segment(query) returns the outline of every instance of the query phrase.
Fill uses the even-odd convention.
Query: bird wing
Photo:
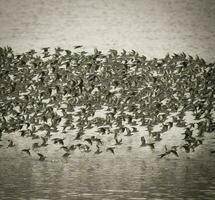
[[[179,157],[178,153],[176,151],[172,150],[171,152],[178,157]]]

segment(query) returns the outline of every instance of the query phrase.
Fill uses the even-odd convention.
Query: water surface
[[[205,157],[178,159],[169,159],[159,160],[148,157],[147,159],[135,154],[131,154],[126,156],[105,157],[101,156],[92,157],[72,158],[67,161],[60,160],[40,162],[26,158],[1,159],[0,166],[0,175],[1,181],[0,186],[0,198],[3,199],[99,199],[170,199],[214,199],[215,195],[215,157],[209,156]]]
[[[86,51],[91,51],[96,47],[105,51],[111,48],[132,50],[133,49],[150,57],[161,57],[165,56],[167,52],[178,53],[183,51],[189,54],[193,55],[197,54],[208,61],[215,62],[215,11],[215,0],[152,0],[116,0],[87,0],[66,0],[62,1],[54,0],[49,1],[39,0],[24,0],[20,1],[12,0],[0,0],[0,27],[1,31],[0,38],[0,45],[10,45],[18,52],[22,52],[34,48],[38,50],[45,46],[55,47],[58,46],[71,49],[73,45],[80,44],[84,45]]]

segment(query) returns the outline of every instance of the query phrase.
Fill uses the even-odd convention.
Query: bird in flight
[[[31,156],[30,149],[22,149],[22,152],[24,152],[28,154],[30,156]]]
[[[82,45],[78,45],[74,46],[74,49],[77,49],[83,47]]]
[[[44,161],[46,158],[43,154],[39,153],[36,154],[39,156],[39,161]]]

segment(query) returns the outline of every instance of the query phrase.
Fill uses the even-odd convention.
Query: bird
[[[178,152],[177,154],[177,150],[173,149],[172,149],[169,151],[175,155],[175,156],[179,157]]]
[[[98,132],[102,134],[103,136],[106,132],[106,129],[104,127],[100,127],[98,130]]]
[[[40,147],[38,143],[34,143],[33,142],[32,147],[33,150],[39,148]]]
[[[62,149],[67,152],[71,151],[69,150],[71,149],[67,146],[61,146],[60,149]]]
[[[112,154],[116,153],[114,151],[115,147],[109,147],[105,150],[108,152],[109,150]]]
[[[64,145],[64,139],[66,138],[53,138],[52,141],[54,141],[54,144],[57,144]]]
[[[190,145],[186,143],[187,144],[184,144],[180,147],[183,148],[184,148],[185,152],[188,153],[190,152],[191,146]]]
[[[154,143],[153,142],[149,143],[146,143],[145,137],[143,135],[141,138],[141,143],[140,147],[144,147],[148,146],[152,149],[150,150],[154,150],[155,148]]]
[[[97,149],[95,152],[95,154],[99,154],[103,152],[101,151],[99,145],[96,145]]]
[[[16,146],[15,145],[12,140],[8,140],[9,143],[7,148],[12,147]]]
[[[102,145],[103,143],[101,139],[97,138],[94,136],[92,136],[91,139],[91,141],[95,141],[97,144],[98,145]]]
[[[39,161],[45,161],[46,157],[47,156],[42,155],[44,154],[38,153],[37,154],[39,157]]]
[[[171,146],[173,147],[169,150],[168,151],[166,144],[165,146],[165,152],[159,155],[160,158],[162,158],[172,153],[173,154],[177,157],[179,157],[178,153],[177,152],[177,147],[179,146]]]
[[[125,128],[127,133],[126,134],[125,136],[132,136],[134,134],[132,134],[130,129],[127,127]]]
[[[84,132],[80,131],[78,131],[75,138],[73,139],[76,140],[80,140],[81,138],[84,134]]]
[[[155,147],[154,144],[156,143],[147,143],[146,145],[150,147],[152,151],[153,149],[154,151]]]
[[[47,143],[48,139],[47,137],[46,137],[41,137],[42,141],[42,145],[41,143],[40,147],[45,147],[49,145]]]
[[[68,152],[65,153],[61,156],[66,159],[70,156],[70,153]]]
[[[132,127],[131,126],[132,130],[133,133],[138,132],[138,131],[136,127]]]
[[[115,136],[115,143],[116,141],[115,145],[121,145],[122,143],[122,139],[118,140],[117,136],[116,138]]]
[[[74,49],[77,49],[83,47],[82,45],[78,45],[74,46]]]
[[[45,47],[41,49],[45,52],[49,52],[48,51],[50,47]]]
[[[83,140],[87,142],[91,145],[94,143],[92,143],[92,139],[91,138],[87,138]]]
[[[160,132],[156,132],[156,134],[154,136],[154,140],[157,141],[161,141],[162,140]]]
[[[144,136],[142,136],[141,139],[141,145],[139,146],[145,146],[146,145],[146,141]]]
[[[84,152],[88,153],[88,152],[92,151],[91,150],[89,146],[85,144],[83,147],[84,148]]]
[[[27,153],[27,155],[31,156],[30,149],[30,148],[26,149],[22,149],[22,153],[23,152]]]
[[[74,151],[77,147],[77,145],[74,145],[74,144],[70,146],[69,149],[70,151]]]

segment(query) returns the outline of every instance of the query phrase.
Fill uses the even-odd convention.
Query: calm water
[[[24,0],[20,1],[16,0],[0,0],[0,45],[10,45],[18,52],[28,51],[31,48],[39,49],[45,46],[70,48],[74,45],[81,44],[85,46],[84,50],[91,51],[95,47],[105,51],[111,48],[119,49],[136,50],[150,57],[163,57],[168,52],[186,52],[192,55],[199,55],[209,61],[215,62],[215,0],[150,0],[96,0],[66,0],[62,1],[56,0]]]
[[[215,0],[165,0],[143,0],[121,0],[117,1],[111,0],[97,1],[69,0],[62,1],[28,0],[17,1],[13,0],[0,0],[0,46],[10,45],[18,52],[26,51],[33,48],[38,50],[45,46],[69,48],[77,44],[84,44],[84,50],[91,51],[95,47],[105,51],[111,48],[120,49],[134,49],[150,57],[162,57],[168,52],[186,52],[192,55],[198,54],[209,61],[215,62]],[[213,149],[212,143],[209,148],[206,143],[198,152],[194,152],[191,156],[183,155],[178,159],[172,158],[159,160],[153,155],[142,150],[120,153],[115,156],[107,155],[72,157],[67,161],[54,158],[44,162],[39,162],[36,158],[31,159],[26,156],[1,150],[0,154],[0,199],[99,199],[181,199],[215,199],[215,157],[202,149]],[[169,142],[174,141],[174,136]]]

